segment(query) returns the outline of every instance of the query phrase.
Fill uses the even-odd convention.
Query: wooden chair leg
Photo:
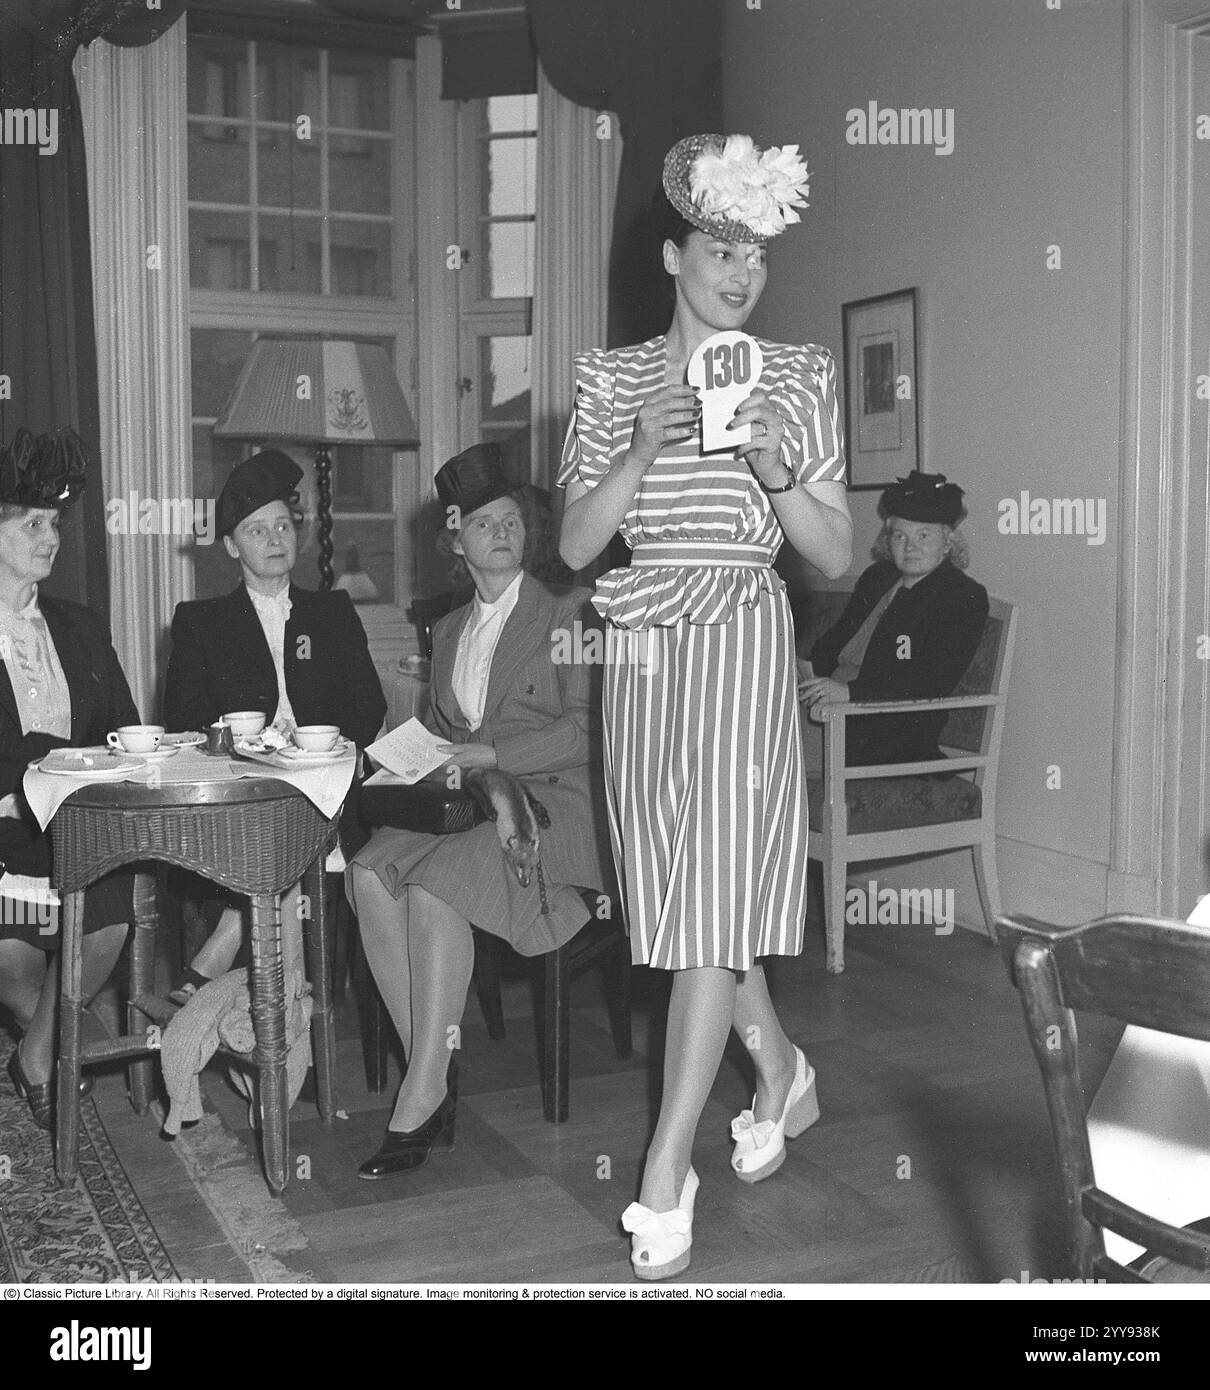
[[[995,919],[1001,915],[1002,909],[999,885],[994,826],[985,825],[985,833],[980,843],[972,848],[976,885],[985,922],[985,928],[990,940],[995,941]]]
[[[139,871],[134,878],[133,911],[134,921],[130,957],[129,995],[131,999],[154,995],[154,958],[158,918],[155,875]],[[128,1064],[128,1082],[131,1104],[136,1114],[142,1116],[148,1113],[154,1085],[154,1063],[151,1057],[141,1057]],[[133,1036],[148,1029],[148,1020],[137,1008],[127,1004],[127,1032]]]
[[[332,916],[328,911],[326,878],[322,854],[303,877],[302,890],[308,901],[309,910],[304,919],[304,942],[307,970],[312,986],[313,1009],[311,1027],[318,1109],[323,1123],[331,1123],[336,1109],[334,1077],[334,1012],[332,998],[331,962],[332,958],[331,926]]]
[[[476,990],[489,1036],[495,1041],[505,1038],[505,1026],[503,1017],[498,949],[494,939],[485,933],[475,932],[475,954],[474,975]]]
[[[826,954],[826,972],[837,974],[844,972],[844,908],[846,873],[846,864],[843,858],[833,853],[831,846],[825,842],[823,863]]]
[[[352,915],[344,891],[342,874],[324,874],[331,888],[329,906],[333,924],[332,929],[333,946],[332,993],[333,1004],[338,1006],[343,1000],[347,982],[350,976],[354,949],[353,936],[354,928]]]
[[[570,995],[570,978],[568,948],[562,947],[547,954],[544,959],[543,1095],[545,1119],[558,1124],[567,1120],[569,1111]]]
[[[251,934],[252,956],[250,974],[251,1013],[256,1044],[255,1055],[258,1073],[258,1096],[266,1180],[275,1195],[283,1190],[287,1181],[289,1119],[286,1069],[285,996],[281,941],[280,902],[276,896],[257,894],[251,898]]]
[[[611,971],[613,978],[611,1009],[611,1022],[616,1053],[620,1059],[630,1058],[633,1050],[632,1027],[632,999],[631,958],[629,939],[623,932],[618,938],[614,949]]]
[[[71,1185],[75,1180],[78,1171],[80,1050],[82,1002],[82,963],[83,893],[79,891],[63,895],[61,915],[59,1053],[58,1061],[55,1148],[57,1177],[60,1185]]]

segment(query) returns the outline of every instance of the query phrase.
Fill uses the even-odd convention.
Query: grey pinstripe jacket
[[[462,629],[472,613],[473,604],[464,605],[442,618],[433,629],[432,697],[425,724],[450,743],[479,742],[495,748],[500,769],[516,775],[549,812],[552,827],[542,835],[544,869],[552,881],[613,892],[615,884],[609,840],[601,757],[601,667],[580,662],[556,662],[553,634],[581,623],[584,634],[602,622],[589,603],[590,589],[547,585],[526,574],[522,578],[516,605],[506,621],[494,653],[480,728],[471,734],[452,688],[453,668]]]

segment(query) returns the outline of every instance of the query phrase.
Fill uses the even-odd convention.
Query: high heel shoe
[[[367,1180],[376,1180],[408,1172],[424,1164],[434,1148],[452,1149],[454,1145],[457,1093],[457,1067],[455,1059],[451,1058],[447,1076],[447,1094],[429,1119],[412,1131],[404,1132],[387,1129],[380,1150],[358,1167],[358,1176]]]
[[[20,1062],[19,1048],[15,1048],[7,1065],[7,1071],[17,1093],[28,1104],[35,1124],[45,1131],[52,1132],[52,1102],[53,1082],[33,1083],[29,1081]]]
[[[636,1278],[651,1281],[668,1278],[680,1273],[689,1266],[691,1255],[693,1211],[698,1182],[696,1172],[690,1167],[686,1175],[677,1207],[669,1211],[657,1213],[637,1202],[631,1203],[620,1218],[624,1229],[632,1234],[631,1264]]]
[[[756,1101],[754,1096],[752,1109],[744,1111],[732,1121],[731,1132],[735,1145],[731,1165],[737,1177],[748,1183],[755,1183],[769,1177],[779,1169],[785,1158],[785,1139],[797,1137],[818,1120],[820,1114],[814,1068],[809,1066],[801,1049],[795,1046],[796,1062],[795,1077],[778,1121],[755,1122],[754,1112]]]

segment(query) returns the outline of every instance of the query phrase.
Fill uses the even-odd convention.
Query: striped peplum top
[[[598,579],[594,604],[611,623],[630,630],[673,625],[686,618],[695,625],[728,622],[739,605],[753,606],[763,592],[778,593],[784,584],[770,567],[784,537],[772,505],[744,460],[726,452],[701,455],[699,439],[665,447],[646,474],[619,530],[635,554],[631,567],[609,571]],[[643,399],[664,385],[666,346],[663,336],[622,350],[592,350],[575,356],[577,395],[558,480],[563,487],[574,477],[591,489],[630,447],[634,422]],[[800,483],[843,480],[844,462],[832,356],[824,347],[785,345],[758,339],[765,358],[760,387],[788,420],[782,457]]]

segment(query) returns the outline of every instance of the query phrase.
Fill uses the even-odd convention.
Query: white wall
[[[1021,620],[998,799],[1005,907],[1071,921],[1104,910],[1110,835],[1122,269],[1124,12],[1117,0],[1063,0],[1058,12],[1035,0],[771,0],[756,10],[733,0],[724,37],[727,129],[748,131],[762,144],[799,142],[812,170],[811,210],[771,248],[770,287],[749,328],[773,339],[822,342],[841,357],[841,303],[914,285],[920,293],[922,456],[925,467],[950,475],[967,489],[973,574],[995,595],[1020,605]],[[1006,537],[997,532],[997,503],[1024,490],[1035,496],[1105,498],[1109,521],[1106,544],[1090,547],[1082,537]],[[953,107],[956,143],[949,157],[921,148],[851,146],[846,141],[846,112],[875,100],[883,107]],[[847,588],[863,567],[877,524],[874,493],[852,495],[859,545]],[[1061,246],[1062,270],[1046,269],[1046,247]],[[1046,790],[1046,768],[1061,768],[1062,790]]]

